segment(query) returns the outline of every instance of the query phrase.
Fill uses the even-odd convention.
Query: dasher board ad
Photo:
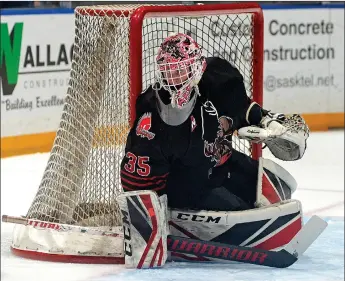
[[[57,131],[68,86],[69,74],[71,65],[72,49],[74,37],[74,14],[54,14],[52,15],[31,15],[1,16],[1,55],[0,60],[1,70],[1,127],[2,137]]]
[[[344,112],[344,9],[314,9],[264,10],[265,27],[264,34],[264,106],[276,112],[291,113],[321,113]]]
[[[290,113],[323,113],[344,112],[344,8],[336,8],[280,9],[278,5],[276,9],[264,9],[264,107],[275,112]],[[75,30],[73,13],[65,14],[41,14],[27,15],[22,11],[20,15],[2,15],[1,22],[0,88],[1,92],[1,127],[2,137],[51,132],[55,132],[58,127],[67,90]],[[225,37],[234,37],[240,25],[222,25],[220,20],[203,28],[219,41]],[[244,63],[250,60],[245,51],[250,44],[242,49],[228,50],[230,59],[239,60]]]

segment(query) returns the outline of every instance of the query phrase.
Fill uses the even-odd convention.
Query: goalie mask
[[[206,66],[206,60],[202,55],[202,51],[198,44],[189,36],[180,33],[166,38],[159,48],[157,57],[156,58],[157,78],[160,88],[162,87],[169,92],[171,100],[171,107],[179,109],[183,109],[188,104],[191,99],[193,88],[196,87],[201,78]]]

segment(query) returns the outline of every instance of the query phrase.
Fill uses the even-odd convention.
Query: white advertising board
[[[291,113],[317,113],[344,112],[344,9],[325,9],[264,9],[265,26],[264,51],[265,62],[264,67],[264,107],[276,112]],[[64,100],[67,90],[74,34],[74,14],[1,15],[1,54],[0,58],[1,96],[1,127],[2,137],[49,132],[54,132],[58,127]]]
[[[0,62],[1,68],[1,132],[3,137],[56,131],[60,120],[64,99],[67,91],[74,33],[74,14],[48,14],[44,15],[29,15],[1,16],[1,58]]]
[[[285,10],[273,9],[264,11],[265,26],[264,51],[265,60],[264,65],[264,106],[277,112],[290,113],[321,113],[344,112],[344,9],[291,9]]]

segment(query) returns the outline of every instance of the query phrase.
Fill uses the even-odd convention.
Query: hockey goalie
[[[118,198],[124,222],[125,258],[127,266],[141,268],[163,266],[168,259],[205,261],[210,260],[196,255],[167,252],[167,234],[172,234],[192,238],[270,250],[280,248],[287,244],[302,227],[300,201],[290,199],[297,186],[296,181],[286,170],[274,162],[265,158],[254,159],[234,149],[232,145],[232,138],[235,133],[240,138],[266,145],[276,158],[287,161],[295,161],[302,158],[305,152],[309,129],[302,117],[298,114],[286,115],[272,112],[251,101],[247,96],[242,75],[232,64],[218,57],[203,57],[201,48],[193,38],[184,34],[175,34],[165,39],[158,51],[156,58],[156,80],[138,97],[136,105],[136,120],[128,135],[124,157],[121,164],[121,179],[123,192]]]

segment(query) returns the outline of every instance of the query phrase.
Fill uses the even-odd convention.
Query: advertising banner
[[[56,15],[36,15],[2,16],[1,21],[1,54],[0,58],[1,92],[1,133],[3,137],[57,131],[68,83],[74,36],[74,14],[58,14]]]
[[[277,112],[290,113],[321,113],[344,112],[344,9],[324,9],[290,9],[284,10],[274,9],[264,10],[265,27],[264,54],[264,106]]]
[[[58,127],[67,90],[72,57],[74,37],[74,15],[71,9],[69,13],[29,14],[22,13],[10,15],[2,15],[1,20],[0,87],[1,95],[1,132],[2,156],[41,151],[49,151]],[[323,128],[344,126],[344,7],[330,8],[278,8],[273,6],[269,8],[264,8],[264,107],[275,112],[290,113],[300,113],[307,117],[311,128],[315,128],[321,123]],[[236,40],[237,35],[250,31],[250,16],[236,19],[243,24],[238,24],[238,30],[233,30],[236,26],[226,27],[221,25],[223,18],[219,17],[202,28],[207,34],[211,34],[213,39],[222,49],[230,58],[234,60],[234,64],[248,70],[252,61],[247,56],[246,48],[251,45],[248,35]],[[226,50],[222,44],[229,39],[237,49]],[[190,27],[184,26],[193,34],[198,34],[200,26],[196,24]],[[203,42],[205,50],[210,54],[216,51]],[[143,80],[147,83],[152,80],[153,75]],[[251,73],[247,71],[243,76],[250,77]],[[150,56],[145,51],[144,60]],[[247,91],[252,86],[246,84]],[[172,23],[172,31],[176,29]],[[6,149],[13,152],[5,153]],[[149,48],[149,52],[155,51]]]

